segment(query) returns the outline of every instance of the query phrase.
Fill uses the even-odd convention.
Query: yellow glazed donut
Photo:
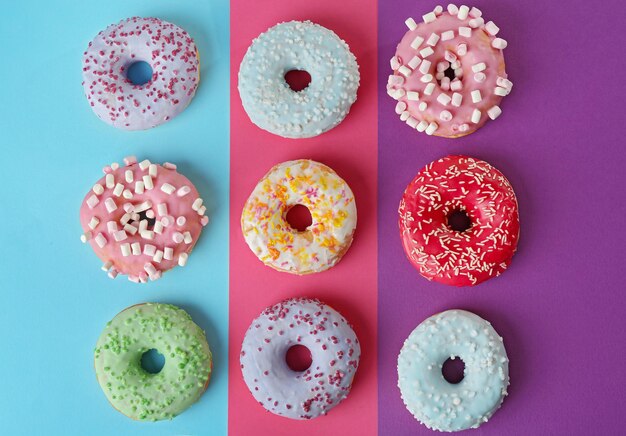
[[[318,162],[303,159],[281,163],[275,166],[261,179],[248,199],[243,210],[241,220],[242,231],[247,244],[262,262],[276,270],[296,274],[307,274],[326,270],[334,266],[350,247],[356,226],[357,216],[354,196],[347,183],[330,168]],[[294,205],[303,205],[311,212],[312,224],[302,232],[292,228],[286,220],[286,214]]]

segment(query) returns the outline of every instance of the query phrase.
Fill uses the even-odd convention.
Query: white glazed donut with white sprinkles
[[[193,98],[200,79],[199,57],[195,43],[186,31],[175,25],[156,18],[132,17],[110,26],[98,34],[90,43],[83,57],[83,85],[85,94],[95,114],[106,123],[125,130],[143,130],[157,126],[173,118],[183,111]],[[152,67],[152,79],[144,85],[135,85],[127,77],[128,68],[133,64],[141,61],[146,62]]]
[[[256,400],[267,410],[278,415],[294,419],[311,419],[325,414],[340,403],[349,393],[360,360],[360,345],[355,333],[343,316],[330,307],[315,299],[295,298],[286,300],[268,308],[252,322],[244,338],[240,358],[241,368],[245,382]],[[294,345],[302,345],[309,349],[312,359],[310,367],[302,372],[293,371],[286,363],[286,353]]]

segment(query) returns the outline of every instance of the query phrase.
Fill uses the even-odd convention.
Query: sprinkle
[[[422,120],[416,127],[416,129],[420,132],[424,132],[426,128],[427,128],[429,123],[424,120]]]
[[[431,34],[427,40],[427,44],[431,46],[436,46],[440,39],[440,37],[439,35],[435,33],[431,33]]]
[[[496,36],[500,29],[499,28],[493,21],[490,21],[485,24],[485,30],[492,36]]]
[[[117,209],[117,206],[112,198],[107,198],[104,203],[108,213],[111,213]]]
[[[506,48],[508,44],[507,41],[501,38],[495,38],[492,42],[492,47],[502,50]]]
[[[463,5],[459,7],[459,8],[457,17],[461,20],[465,20],[467,18],[469,11],[469,10],[468,6],[464,5]]]
[[[418,106],[418,110],[422,112],[426,110],[427,108],[427,103],[425,102],[420,102],[420,104]],[[434,85],[433,86],[434,88]]]
[[[154,255],[153,257],[153,261],[157,263],[159,263],[162,261],[164,252],[161,250],[157,250]]]
[[[456,5],[452,4],[448,4],[447,9],[450,15],[457,15],[459,11],[458,7]]]
[[[115,232],[119,230],[118,229],[117,222],[113,221],[108,221],[106,227],[107,225],[107,232],[110,234]]]
[[[115,179],[113,174],[106,174],[105,179],[106,188],[108,189],[112,189],[115,185]]]
[[[125,171],[125,179],[127,183],[132,183],[134,179],[134,175],[132,169],[131,171],[130,169]]]
[[[417,50],[419,46],[423,43],[424,39],[424,38],[418,35],[419,36],[416,36],[412,42],[411,41],[410,47],[416,50]]]
[[[421,62],[423,60],[417,56],[415,56],[408,62],[408,66],[412,69],[415,70]]]
[[[445,111],[441,111],[439,117],[442,121],[450,121],[452,118],[452,113],[447,110],[443,110]]]
[[[148,159],[146,159],[139,163],[139,168],[143,171],[144,171],[148,168],[151,163]]]
[[[422,74],[427,74],[430,69],[431,65],[431,61],[427,60],[423,60],[420,65],[419,70]]]
[[[93,235],[92,232],[88,231],[79,236],[82,243],[86,243],[88,240],[92,239]]]
[[[152,177],[149,175],[145,175],[144,174],[143,179],[144,186],[146,190],[150,190],[153,189],[154,185],[153,184]]]
[[[206,211],[206,207],[205,206],[201,206],[198,210],[198,212],[197,210],[198,215],[202,216],[205,215]]]
[[[408,67],[404,65],[402,65],[398,70],[398,72],[406,77],[408,77],[412,74],[412,70]]]
[[[126,166],[129,166],[137,162],[136,157],[132,155],[124,158],[123,160]]]
[[[407,91],[406,93],[407,99],[411,101],[415,101],[419,100],[419,93],[415,91]]]
[[[486,64],[483,62],[479,62],[481,63],[474,64],[472,67],[472,71],[475,73],[481,72],[482,71],[486,69]]]
[[[501,115],[502,111],[499,106],[495,105],[494,105],[487,111],[488,115],[491,120],[495,120],[497,118]]]
[[[135,242],[131,244],[132,254],[135,256],[141,255],[141,246],[139,242]]]
[[[410,17],[405,20],[406,27],[407,26],[411,31],[416,29],[417,25],[414,19]]]
[[[437,123],[433,122],[431,122],[426,129],[425,132],[428,135],[432,135],[438,128],[439,127]]]
[[[470,20],[469,23],[468,23],[471,28],[477,28],[483,25],[484,24],[484,20],[482,17],[478,17]]]
[[[172,260],[173,258],[173,248],[169,247],[165,247],[164,250],[164,259],[168,260]]]
[[[131,253],[130,243],[124,243],[120,245],[120,249],[123,257],[126,257],[130,255]]]
[[[101,195],[104,191],[104,187],[101,184],[97,183],[92,187],[93,192],[97,195]]]
[[[471,116],[471,122],[475,124],[479,123],[481,116],[481,111],[477,109],[474,109]]]
[[[437,101],[441,104],[445,106],[446,106],[450,103],[451,99],[452,98],[448,95],[444,93],[440,93],[437,98]]]
[[[175,232],[172,236],[173,241],[178,244],[182,242],[184,239],[184,238],[183,234],[179,232]]]
[[[475,103],[479,103],[482,99],[481,93],[480,90],[474,90],[471,92],[472,102]]]
[[[460,80],[456,79],[455,79],[451,82],[450,87],[450,89],[454,91],[458,91],[462,89],[462,83]]]
[[[434,12],[430,12],[422,16],[424,23],[429,23],[435,21],[436,19],[437,18],[435,13]]]
[[[157,176],[157,165],[155,164],[150,164],[148,168],[148,172],[150,176],[156,178]]]
[[[404,102],[399,102],[396,104],[395,111],[398,114],[402,114],[400,113],[404,112],[407,107],[407,104]]]
[[[424,74],[420,79],[420,81],[424,83],[431,82],[433,80],[433,76],[430,74]]]
[[[122,193],[124,189],[124,185],[120,183],[117,183],[113,191],[113,195],[117,197],[119,197]]]
[[[146,244],[144,245],[143,254],[150,256],[152,256],[155,254],[156,250],[156,246],[155,246],[151,244]]]
[[[99,248],[103,248],[106,244],[106,239],[102,233],[97,233],[99,234],[95,237],[95,241]]]
[[[452,30],[448,30],[450,31],[446,31],[441,34],[441,39],[442,41],[446,41],[450,40],[454,38],[454,31]]]
[[[201,205],[202,207],[203,202],[202,198],[197,198],[192,204],[192,209],[197,212]]]
[[[193,241],[192,237],[189,231],[185,231],[183,235],[184,237],[183,241],[185,242],[183,243],[189,244]]]
[[[125,230],[114,231],[113,235],[116,242],[119,242],[127,239],[127,234],[125,231]]]
[[[144,182],[140,181],[136,181],[138,182],[135,182],[135,193],[138,194],[143,194],[144,192]]]
[[[176,189],[175,187],[168,183],[164,183],[161,187],[160,190],[169,195],[171,195]]]
[[[451,104],[456,107],[460,107],[462,102],[462,98],[463,98],[462,94],[455,92],[452,96]]]
[[[419,51],[420,56],[423,58],[425,58],[433,54],[434,52],[434,50],[429,46],[426,47]]]
[[[499,96],[504,96],[508,95],[508,91],[506,88],[500,87],[499,86],[495,88],[494,93]]]
[[[178,265],[182,267],[184,267],[186,264],[188,258],[188,254],[184,252],[180,254],[178,260]]]
[[[464,43],[460,43],[462,44],[458,44],[457,47],[456,53],[460,56],[464,56],[467,52],[467,45]]]
[[[94,194],[87,199],[86,203],[90,209],[93,209],[99,202],[99,201],[98,197]]]
[[[486,80],[486,76],[483,72],[479,72],[479,73],[474,74],[474,80],[480,83],[484,82]]]

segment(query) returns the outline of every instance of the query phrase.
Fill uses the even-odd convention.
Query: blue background
[[[4,2],[0,38],[3,56],[0,62],[0,147],[2,151],[0,177],[0,433],[9,435],[104,434],[226,434],[227,418],[228,242],[229,129],[229,8],[227,0],[195,1],[31,1]],[[101,263],[89,246],[80,243],[79,207],[85,194],[102,174],[102,166],[121,161],[127,154],[157,162],[172,161],[194,183],[205,200],[211,218],[185,268],[175,268],[158,281],[142,285],[131,283],[123,276],[111,281],[100,269]],[[198,403],[170,422],[136,423],[111,408],[97,383],[93,368],[93,347],[106,322],[127,306],[146,301],[171,302],[187,310],[206,333],[214,355],[214,373],[208,389]],[[81,86],[81,57],[89,41],[108,25],[133,15],[158,17],[184,27],[196,41],[201,56],[201,82],[193,102],[182,114],[168,123],[148,131],[126,132],[103,123],[91,112]]]

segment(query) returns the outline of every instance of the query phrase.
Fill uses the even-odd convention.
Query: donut
[[[199,81],[199,55],[194,41],[185,30],[171,23],[155,18],[132,17],[109,26],[98,34],[89,44],[83,56],[83,85],[85,94],[94,113],[103,121],[117,128],[128,130],[143,130],[157,126],[175,117],[185,109],[195,94]],[[128,68],[136,62],[146,62],[152,67],[152,79],[144,85],[135,85],[127,77]]]
[[[398,384],[403,402],[416,419],[430,429],[448,432],[457,431],[478,427],[487,421],[501,405],[506,394],[509,383],[508,357],[502,339],[488,321],[470,312],[463,310],[448,310],[428,318],[414,329],[405,341],[398,358]],[[442,372],[443,364],[448,358],[453,359],[459,357],[465,365],[463,379],[458,384],[452,384],[445,379]]]
[[[243,106],[251,121],[261,129],[286,138],[307,138],[319,135],[335,127],[345,118],[356,99],[360,77],[357,61],[346,43],[332,31],[309,21],[292,21],[275,25],[255,39],[247,51],[241,63],[238,78],[238,88]],[[291,90],[285,79],[285,73],[294,70],[307,71],[311,78],[309,86],[300,91]]]
[[[282,163],[275,166],[260,180],[245,204],[241,219],[241,228],[246,242],[254,254],[266,265],[279,271],[302,275],[324,271],[336,265],[351,245],[356,227],[357,215],[355,200],[352,192],[347,183],[330,168],[323,164],[310,160],[302,159]],[[303,205],[309,209],[312,219],[312,224],[302,232],[292,228],[286,220],[287,212],[295,205]]]
[[[472,286],[499,275],[508,267],[517,248],[520,229],[517,199],[511,185],[502,173],[484,161],[465,156],[447,156],[429,164],[418,173],[405,190],[399,206],[399,224],[401,240],[406,254],[412,265],[427,279],[448,285],[461,286]],[[465,223],[463,227],[455,229],[454,220],[460,216]]]
[[[510,93],[513,85],[506,74],[503,50],[507,45],[507,41],[497,36],[500,29],[491,21],[486,22],[479,8],[449,4],[445,13],[441,6],[423,16],[423,22],[418,23],[412,18],[408,18],[405,23],[409,29],[401,40],[390,62],[393,73],[388,77],[387,93],[397,101],[395,109],[401,120],[412,128],[430,135],[452,138],[468,135],[483,126],[488,119],[495,120],[502,112],[500,106],[502,98]]]
[[[162,273],[177,265],[184,266],[201,233],[202,227],[208,224],[206,209],[194,185],[185,177],[176,171],[176,165],[167,162],[161,166],[146,159],[139,163],[133,155],[124,159],[124,166],[114,163],[104,168],[105,176],[99,180],[85,196],[80,209],[80,220],[83,230],[81,241],[90,244],[98,257],[104,262],[102,269],[113,279],[119,274],[127,275],[130,281],[145,283],[148,279],[155,280],[161,277]]]
[[[155,421],[173,418],[195,403],[207,388],[212,368],[212,356],[203,331],[184,310],[170,304],[144,303],[127,308],[114,317],[106,326],[98,340],[94,354],[94,362],[97,379],[107,399],[115,409],[134,420]],[[142,368],[141,361],[143,354],[154,348],[165,357],[165,364],[158,373],[152,374]]]
[[[244,380],[253,396],[265,409],[275,414],[292,419],[311,419],[325,414],[340,403],[349,393],[360,360],[360,345],[355,333],[343,316],[332,308],[316,299],[302,298],[293,298],[281,302],[266,309],[251,324],[245,335],[240,356],[240,364]],[[294,371],[286,363],[286,353],[294,345],[302,345],[309,349],[312,359],[310,367],[303,371]]]

